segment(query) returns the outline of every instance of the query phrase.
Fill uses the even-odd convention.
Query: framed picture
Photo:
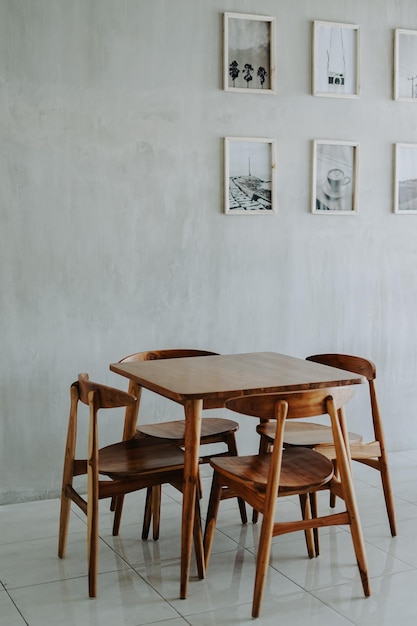
[[[417,214],[417,144],[405,143],[398,143],[395,147],[395,177],[394,212],[404,214]]]
[[[229,91],[268,93],[275,93],[275,19],[271,17],[244,14],[224,13],[224,90]]]
[[[394,54],[395,58],[394,67],[394,99],[397,100],[417,102],[417,31],[398,29],[395,32],[395,37]]]
[[[357,213],[357,188],[358,154],[359,144],[355,142],[326,140],[314,140],[313,145],[312,205],[312,212],[316,214],[327,214],[348,215]]]
[[[313,95],[320,96],[346,98],[358,98],[360,91],[360,29],[358,25],[318,21],[313,22],[313,58],[312,85]]]
[[[225,213],[232,215],[261,215],[272,214],[276,212],[275,190],[275,143],[274,139],[258,138],[238,138],[226,137],[224,142],[225,180]]]

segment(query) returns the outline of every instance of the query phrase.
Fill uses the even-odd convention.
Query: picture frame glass
[[[395,98],[398,100],[412,101],[417,102],[417,31],[413,31],[397,30],[395,46],[396,53],[395,74]]]
[[[313,170],[312,213],[319,213],[352,214],[356,212],[356,180],[357,144],[350,142],[334,142],[314,141]]]
[[[270,93],[275,90],[274,79],[275,74],[273,65],[274,43],[274,18],[226,13],[224,17],[225,40],[224,45],[224,87],[225,91],[259,92]]]
[[[313,91],[314,95],[337,97],[359,97],[359,26],[322,22],[314,22],[314,30]]]
[[[275,177],[274,154],[274,143],[273,139],[225,138],[225,214],[271,214],[276,212],[275,201]]]
[[[397,144],[396,149],[396,182],[395,213],[413,214],[417,214],[417,144]]]

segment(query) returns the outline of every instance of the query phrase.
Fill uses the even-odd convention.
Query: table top
[[[309,361],[273,352],[254,352],[252,353],[195,357],[186,357],[175,359],[163,359],[139,362],[114,363],[110,365],[110,370],[137,382],[142,386],[182,404],[185,400],[204,399],[218,400],[218,406],[222,405],[227,398],[252,393],[271,393],[285,391],[294,391],[365,383],[367,379],[360,375]]]

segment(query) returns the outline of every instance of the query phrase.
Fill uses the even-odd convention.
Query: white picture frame
[[[394,197],[394,213],[406,215],[417,214],[417,144],[409,143],[397,143],[395,146],[395,174]]]
[[[224,17],[224,64],[223,86],[225,91],[232,91],[246,93],[255,93],[270,94],[275,93],[275,17],[225,12]]]
[[[268,215],[276,213],[276,175],[275,152],[275,140],[268,138],[224,137],[224,164],[225,168],[224,183],[224,212],[228,215]]]
[[[314,140],[312,147],[312,161],[313,165],[312,178],[311,209],[312,213],[326,215],[353,215],[357,213],[358,162],[359,154],[359,143],[352,141],[326,140]]]
[[[360,94],[360,25],[321,21],[315,20],[313,24],[312,84],[312,92],[314,96],[318,96],[338,98],[359,98]]]
[[[396,29],[394,40],[394,99],[398,101],[417,102],[417,30]]]

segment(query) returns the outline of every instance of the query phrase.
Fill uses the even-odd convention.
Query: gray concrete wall
[[[88,371],[93,379],[124,386],[126,382],[108,371],[108,364],[136,350],[169,347],[197,347],[228,353],[268,349],[302,357],[318,351],[344,351],[371,357],[379,367],[378,386],[390,450],[417,447],[416,409],[417,405],[416,310],[417,216],[393,215],[393,145],[397,142],[417,142],[417,105],[392,100],[393,34],[395,28],[417,29],[416,0],[227,0],[0,0],[0,96],[1,302],[2,336],[0,428],[0,502],[51,496],[59,492],[70,386],[79,371]],[[264,14],[277,17],[277,93],[273,95],[231,93],[222,90],[222,15],[224,11]],[[222,212],[223,186],[223,137],[270,137],[277,140],[277,214],[273,216],[225,216]],[[359,101],[311,96],[311,24],[314,19],[360,24],[362,93]],[[360,142],[358,215],[326,216],[310,214],[311,148],[312,139],[352,140]],[[159,419],[165,407],[162,400],[146,396],[143,407]],[[257,447],[245,422],[239,434],[241,450]],[[350,426],[366,433],[368,429],[351,410]],[[118,437],[119,427],[108,426],[106,438]],[[353,409],[363,404],[359,391]]]

